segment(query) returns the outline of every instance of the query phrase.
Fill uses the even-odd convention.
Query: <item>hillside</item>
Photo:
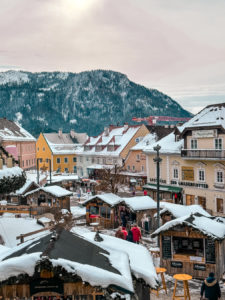
[[[57,131],[60,127],[65,132],[73,128],[78,132],[86,132],[90,135],[97,135],[107,125],[127,122],[131,123],[132,117],[142,117],[150,115],[162,115],[186,117],[190,116],[190,113],[186,111],[176,102],[166,95],[156,90],[146,88],[129,80],[126,75],[112,71],[97,70],[78,73],[48,72],[34,73],[19,71],[9,71],[0,73],[0,100],[1,108],[0,117],[5,117],[12,120],[17,120],[27,130],[31,133],[36,136],[41,132],[46,132]]]

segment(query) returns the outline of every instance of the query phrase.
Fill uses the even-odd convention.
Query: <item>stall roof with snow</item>
[[[164,232],[172,229],[179,225],[191,227],[200,232],[204,235],[216,240],[221,240],[225,239],[225,225],[223,221],[214,217],[208,217],[199,213],[193,213],[195,214],[191,214],[177,218],[168,222],[163,225],[152,234],[152,238]]]
[[[58,198],[62,197],[71,196],[73,193],[63,188],[56,185],[51,185],[53,186],[41,187],[25,194],[25,196],[27,196],[35,193],[39,191],[42,191],[50,194]]]
[[[157,203],[151,197],[147,196],[135,196],[137,197],[122,198],[126,204],[131,210],[136,211],[146,210],[155,209],[157,208]]]
[[[169,213],[170,214],[175,218],[177,218],[185,216],[189,214],[199,213],[207,217],[208,217],[212,216],[199,205],[183,205],[166,202],[160,201],[160,206],[161,210],[160,211],[160,215],[167,214]]]
[[[22,274],[26,274],[32,277],[36,271],[35,268],[40,261],[47,259],[53,266],[53,268],[62,267],[67,273],[69,277],[77,276],[77,279],[96,287],[100,287],[104,289],[111,288],[118,291],[122,291],[126,293],[132,293],[134,292],[129,262],[129,258],[126,252],[121,251],[117,251],[114,249],[106,249],[102,245],[89,240],[76,234],[63,230],[61,233],[53,238],[52,234],[49,234],[41,238],[27,242],[13,249],[6,255],[4,253],[0,266],[0,281],[5,281],[14,276],[18,276]],[[57,275],[57,270],[53,273]]]
[[[91,197],[87,200],[86,200],[81,204],[85,205],[97,198],[101,200],[106,203],[112,207],[122,202],[122,198],[112,193],[107,193],[103,194],[99,194]]]

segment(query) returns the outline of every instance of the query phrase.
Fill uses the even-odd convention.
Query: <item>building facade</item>
[[[18,161],[21,168],[27,170],[34,169],[36,165],[36,149],[35,145],[37,140],[28,132],[17,123],[6,119],[5,117],[0,120],[0,142],[2,147],[5,148],[8,153],[12,155],[14,159]]]

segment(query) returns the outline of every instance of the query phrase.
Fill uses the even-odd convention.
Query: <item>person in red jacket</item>
[[[128,233],[126,229],[126,227],[122,227],[122,230],[120,231],[122,231],[124,235],[124,239],[126,240]]]
[[[141,238],[141,232],[139,228],[138,229],[137,224],[134,224],[131,230],[133,234],[133,240],[135,244],[136,242],[138,245]]]

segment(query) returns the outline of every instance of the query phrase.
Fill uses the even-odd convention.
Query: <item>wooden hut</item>
[[[70,210],[70,196],[72,196],[72,192],[69,191],[56,185],[51,185],[53,186],[41,187],[39,188],[31,191],[25,194],[24,197],[26,197],[27,203],[29,205],[33,207],[48,207],[53,208],[53,207],[57,208]]]
[[[25,194],[34,190],[35,190],[40,187],[37,183],[28,179],[27,179],[25,184],[24,185],[24,186],[17,190],[13,193],[10,194],[11,202],[11,203],[15,203],[21,205],[27,204],[26,203],[26,198],[24,196]]]
[[[132,273],[131,270],[136,268],[130,264],[129,255],[124,251],[115,250],[115,244],[113,248],[104,244],[104,238],[96,234],[93,240],[62,230],[61,232],[48,234],[43,237],[27,242],[10,251],[8,255],[4,252],[1,256],[0,273],[0,294],[4,299],[17,297],[22,300],[24,296],[33,299],[41,299],[38,297],[46,297],[43,299],[68,299],[79,300],[83,299],[102,300],[108,299],[112,293],[118,293],[117,299],[121,299],[126,294],[131,295],[135,295],[135,299],[146,300],[150,300],[149,287],[157,287],[157,277],[151,259],[147,250],[143,246],[133,245],[133,247],[139,247],[135,252],[143,255],[143,251],[145,251],[145,259],[143,263],[150,267],[142,275],[142,269],[138,265],[136,273]],[[120,239],[113,238],[116,242]],[[123,243],[129,243],[124,240]],[[135,279],[131,277],[136,275]]]
[[[218,217],[208,217],[198,213],[195,213],[169,221],[163,225],[152,234],[152,238],[158,235],[160,236],[160,265],[167,269],[168,274],[172,275],[178,273],[186,273],[196,278],[202,279],[208,276],[208,272],[214,272],[217,278],[221,278],[225,270],[225,219]]]

